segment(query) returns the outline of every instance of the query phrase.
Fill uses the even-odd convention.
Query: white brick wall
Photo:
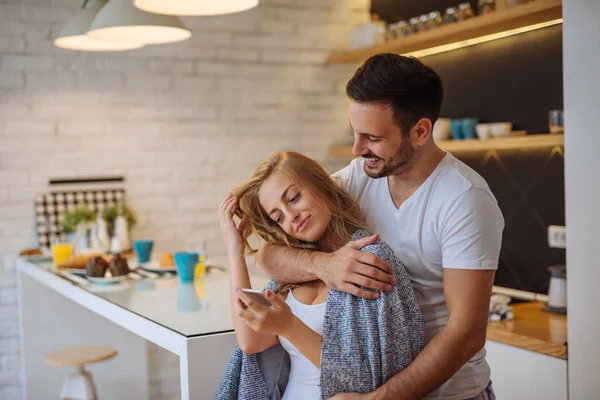
[[[99,54],[70,52],[54,47],[52,40],[65,20],[82,5],[80,0],[0,0],[0,400],[22,399],[20,343],[18,324],[18,302],[14,256],[19,250],[32,244],[32,202],[35,194],[46,191],[48,178],[114,174],[126,175],[128,197],[140,220],[133,236],[154,238],[159,249],[169,250],[193,237],[206,237],[211,260],[225,261],[215,210],[225,193],[233,186],[249,176],[258,162],[280,148],[298,150],[325,162],[329,144],[347,136],[347,103],[343,88],[356,66],[324,65],[328,51],[345,46],[346,30],[368,18],[369,0],[261,0],[260,7],[245,13],[217,17],[184,18],[193,35],[187,42],[147,48],[125,53]],[[149,350],[152,399],[179,399],[178,358],[151,344]]]

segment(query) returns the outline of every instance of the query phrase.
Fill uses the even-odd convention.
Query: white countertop
[[[196,279],[194,283],[180,283],[178,277],[131,279],[118,284],[91,284],[76,280],[71,280],[55,270],[51,262],[36,262],[20,259],[19,268],[23,272],[66,297],[141,336],[177,354],[181,352],[185,339],[233,331],[230,312],[229,280],[228,273],[213,269],[206,273],[204,278]],[[252,275],[253,287],[262,289],[268,282],[268,278]]]

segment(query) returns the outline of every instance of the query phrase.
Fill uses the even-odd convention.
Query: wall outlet
[[[566,226],[549,225],[548,228],[548,243],[551,248],[560,248],[565,249],[567,244],[566,239]]]

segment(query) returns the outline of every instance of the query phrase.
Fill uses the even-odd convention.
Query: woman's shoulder
[[[361,248],[361,251],[370,253],[375,255],[387,262],[393,267],[395,266],[391,263],[402,263],[395,254],[390,246],[386,242],[379,238],[374,244],[365,246],[366,247]],[[373,234],[365,230],[358,230],[351,237],[350,241],[358,240],[373,235]]]
[[[393,255],[393,252],[390,246],[384,241],[381,238],[371,245],[368,245],[362,248],[361,251],[373,253],[374,252],[384,253]],[[366,230],[362,229],[355,232],[350,239],[350,241],[354,241],[368,237],[374,235]]]

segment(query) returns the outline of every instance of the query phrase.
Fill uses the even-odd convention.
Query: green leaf
[[[65,213],[60,223],[60,227],[62,232],[67,233],[71,233],[75,232],[77,225],[82,222],[87,223],[95,221],[96,215],[93,210],[86,206],[81,206],[76,208]]]
[[[107,227],[110,233],[114,231],[114,225],[115,221],[119,214],[119,207],[120,206],[116,205],[105,208],[103,212],[103,217],[107,222]],[[137,219],[135,213],[125,204],[123,204],[123,215],[127,221],[129,230],[137,223]]]

